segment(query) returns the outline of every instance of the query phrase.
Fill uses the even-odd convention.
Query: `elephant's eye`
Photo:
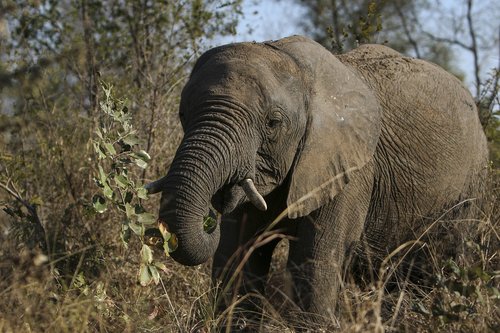
[[[281,125],[283,121],[283,117],[281,113],[277,111],[276,111],[272,113],[268,119],[267,122],[266,126],[270,129],[275,129],[281,126]]]
[[[281,124],[281,120],[279,119],[269,119],[267,125],[269,128],[273,129],[277,127]]]

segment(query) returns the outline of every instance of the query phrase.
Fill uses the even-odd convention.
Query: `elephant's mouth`
[[[232,211],[239,205],[243,203],[246,199],[245,193],[241,187],[237,184],[227,184],[220,188],[213,196],[211,200],[212,205],[219,213],[224,214],[230,213]]]
[[[222,214],[226,214],[231,212],[239,205],[248,200],[258,209],[262,211],[267,211],[267,204],[264,199],[255,186],[254,181],[250,178],[245,178],[236,184],[232,183],[223,186],[215,193],[211,199],[212,206],[219,212]]]

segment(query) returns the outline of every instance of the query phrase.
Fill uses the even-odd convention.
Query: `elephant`
[[[449,213],[455,218],[466,218],[476,213],[484,190],[488,159],[486,141],[473,97],[457,78],[432,63],[402,55],[386,46],[365,44],[338,56],[307,37],[292,36],[275,41],[234,43],[209,49],[198,59],[182,92],[179,113],[184,135],[166,176],[147,185],[149,193],[162,193],[158,217],[177,238],[178,247],[170,256],[182,265],[198,265],[213,258],[212,279],[227,286],[235,275],[239,277],[237,290],[223,288],[227,294],[239,296],[264,292],[273,250],[281,237],[290,237],[287,267],[293,286],[293,300],[306,315],[328,317],[335,309],[343,272],[351,256],[361,245],[372,256],[374,265],[407,241],[418,239],[442,214]],[[209,230],[202,223],[212,207],[221,214],[220,222]]]

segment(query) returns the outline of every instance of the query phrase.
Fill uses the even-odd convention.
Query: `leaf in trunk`
[[[178,245],[178,241],[176,235],[173,233],[169,232],[168,227],[164,222],[160,221],[159,224],[159,229],[163,237],[164,242],[163,243],[163,247],[165,255],[169,256],[169,253],[173,252],[177,249]]]
[[[166,255],[168,255],[176,250],[178,246],[178,241],[176,236],[174,233],[170,233],[170,236],[168,240],[164,242],[164,251]]]
[[[214,231],[216,227],[217,223],[216,219],[212,216],[209,213],[209,215],[204,217],[203,223],[203,227],[205,232],[210,233]]]

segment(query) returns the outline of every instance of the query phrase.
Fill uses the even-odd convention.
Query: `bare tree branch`
[[[409,29],[408,24],[404,15],[401,9],[401,7],[398,1],[395,1],[395,6],[398,15],[401,20],[402,25],[406,36],[407,36],[408,40],[408,41],[412,46],[414,50],[417,57],[417,58],[421,58],[421,54],[417,43],[413,38]]]
[[[27,209],[35,229],[35,236],[36,242],[38,242],[42,250],[42,251],[46,251],[47,247],[45,240],[45,230],[40,220],[36,209],[36,205],[32,205],[26,200],[22,198],[22,197],[13,184],[12,185],[13,189],[9,185],[10,181],[8,179],[7,183],[0,183],[0,187],[4,190],[17,201],[23,205]]]
[[[449,44],[456,45],[465,49],[469,51],[472,51],[470,46],[466,44],[455,38],[449,38],[436,36],[428,32],[422,32],[429,38],[433,41],[446,43]]]
[[[473,54],[474,66],[474,71],[476,86],[476,97],[479,98],[481,90],[481,84],[480,71],[478,53],[476,34],[473,26],[472,13],[473,0],[467,0],[467,20],[470,38],[471,38],[471,45],[470,50]]]

